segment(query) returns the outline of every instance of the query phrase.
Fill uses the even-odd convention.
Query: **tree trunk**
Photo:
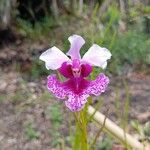
[[[1,30],[4,29],[8,28],[10,25],[12,14],[12,10],[16,3],[16,0],[0,0],[0,28]]]

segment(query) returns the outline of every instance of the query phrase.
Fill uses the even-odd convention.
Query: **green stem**
[[[85,118],[86,116],[85,117],[86,113],[85,115],[84,110],[81,111],[76,113],[74,113],[74,115],[77,127],[76,128],[76,133],[79,133],[77,134],[81,136],[77,136],[78,139],[74,138],[77,140],[74,142],[78,141],[80,143],[76,143],[76,144],[80,145],[78,146],[79,147],[75,146],[76,148],[73,149],[76,150],[86,150],[90,149],[88,147],[87,132],[87,126]]]
[[[82,122],[83,132],[82,131],[83,139],[83,148],[86,150],[88,150],[88,146],[87,135],[87,128],[85,118],[87,116],[84,116],[84,112],[82,110],[80,113],[80,117]]]

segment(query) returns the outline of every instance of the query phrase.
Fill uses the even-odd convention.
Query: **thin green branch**
[[[105,127],[105,123],[109,113],[109,108],[107,108],[106,113],[103,124],[102,125],[100,129],[96,135],[90,147],[90,149],[94,149],[96,142],[101,133]],[[95,111],[95,113],[96,113],[96,112]]]

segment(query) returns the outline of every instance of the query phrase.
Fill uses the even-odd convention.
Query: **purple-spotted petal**
[[[90,95],[84,94],[78,94],[70,93],[68,97],[70,98],[66,101],[65,102],[66,106],[72,111],[74,112],[75,111],[80,111],[84,106],[87,101],[87,97]]]
[[[105,92],[106,89],[109,83],[109,78],[103,74],[101,74],[103,73],[99,74],[97,78],[95,80],[91,81],[90,82],[88,88],[84,91],[86,94],[98,96],[102,93]]]
[[[80,48],[84,45],[85,41],[84,40],[81,36],[77,35],[73,35],[68,38],[68,39],[71,44],[70,50],[67,52],[67,56],[68,54],[70,56],[72,60],[75,59],[81,59],[80,52]]]
[[[87,97],[90,95],[87,94],[82,94],[82,92],[80,93],[75,93],[77,92],[73,90],[75,89],[71,87],[73,86],[70,84],[74,82],[65,82],[63,83],[58,80],[56,76],[57,75],[51,75],[49,76],[48,77],[47,86],[48,90],[54,94],[56,98],[63,99],[67,99],[67,98],[69,99],[65,101],[66,106],[72,111],[80,111],[84,106],[87,101]],[[83,84],[82,87],[80,88],[83,88]]]
[[[70,59],[60,50],[56,47],[55,46],[51,48],[41,54],[40,59],[45,62],[45,65],[48,70],[51,69],[51,70],[55,70],[61,67],[62,63],[65,62],[70,61]]]
[[[76,94],[74,92],[70,91],[68,96],[69,99],[66,101],[65,102],[66,106],[72,111],[79,111],[83,108],[87,101],[87,98],[91,95],[99,96],[101,93],[105,92],[106,89],[109,83],[109,78],[103,74],[101,74],[95,79],[97,80],[89,81],[88,81],[84,79],[86,81],[83,81],[88,83],[80,93]]]
[[[103,48],[96,44],[93,44],[93,45],[84,55],[82,59],[83,63],[84,61],[90,64],[91,65],[100,67],[104,69],[107,65],[107,60],[111,58],[111,54],[109,50],[105,48]]]
[[[50,75],[49,77],[48,75],[47,82],[47,86],[48,90],[54,94],[55,96],[56,97],[60,99],[65,99],[68,94],[67,95],[68,91],[63,85],[63,83],[62,83],[57,79],[56,75]]]
[[[108,77],[103,74],[101,74],[95,79],[97,80],[90,81],[83,79],[81,79],[78,81],[80,86],[79,85],[80,90],[76,90],[75,83],[73,79],[67,81],[62,83],[57,79],[56,75],[54,75],[48,76],[48,79],[47,86],[50,92],[52,92],[55,96],[56,97],[60,99],[67,99],[67,98],[69,99],[65,101],[66,106],[72,111],[80,111],[84,106],[87,101],[87,99],[90,95],[94,95],[97,96],[104,92],[106,89],[109,82],[109,81]]]

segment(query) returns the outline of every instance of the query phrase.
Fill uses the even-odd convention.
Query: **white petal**
[[[45,62],[45,65],[48,70],[51,69],[51,70],[55,70],[61,67],[62,63],[70,60],[63,52],[56,47],[55,46],[47,50],[41,54],[40,59],[41,60]]]
[[[84,55],[82,59],[82,61],[84,61],[94,66],[97,66],[103,68],[103,69],[106,68],[107,64],[107,60],[111,58],[111,54],[109,50],[105,48],[103,48],[96,44],[93,44],[93,45]]]
[[[71,46],[68,52],[67,51],[67,55],[71,56],[72,59],[81,59],[80,52],[81,47],[84,45],[85,41],[81,36],[77,35],[73,35],[68,38],[68,39],[71,45]]]

